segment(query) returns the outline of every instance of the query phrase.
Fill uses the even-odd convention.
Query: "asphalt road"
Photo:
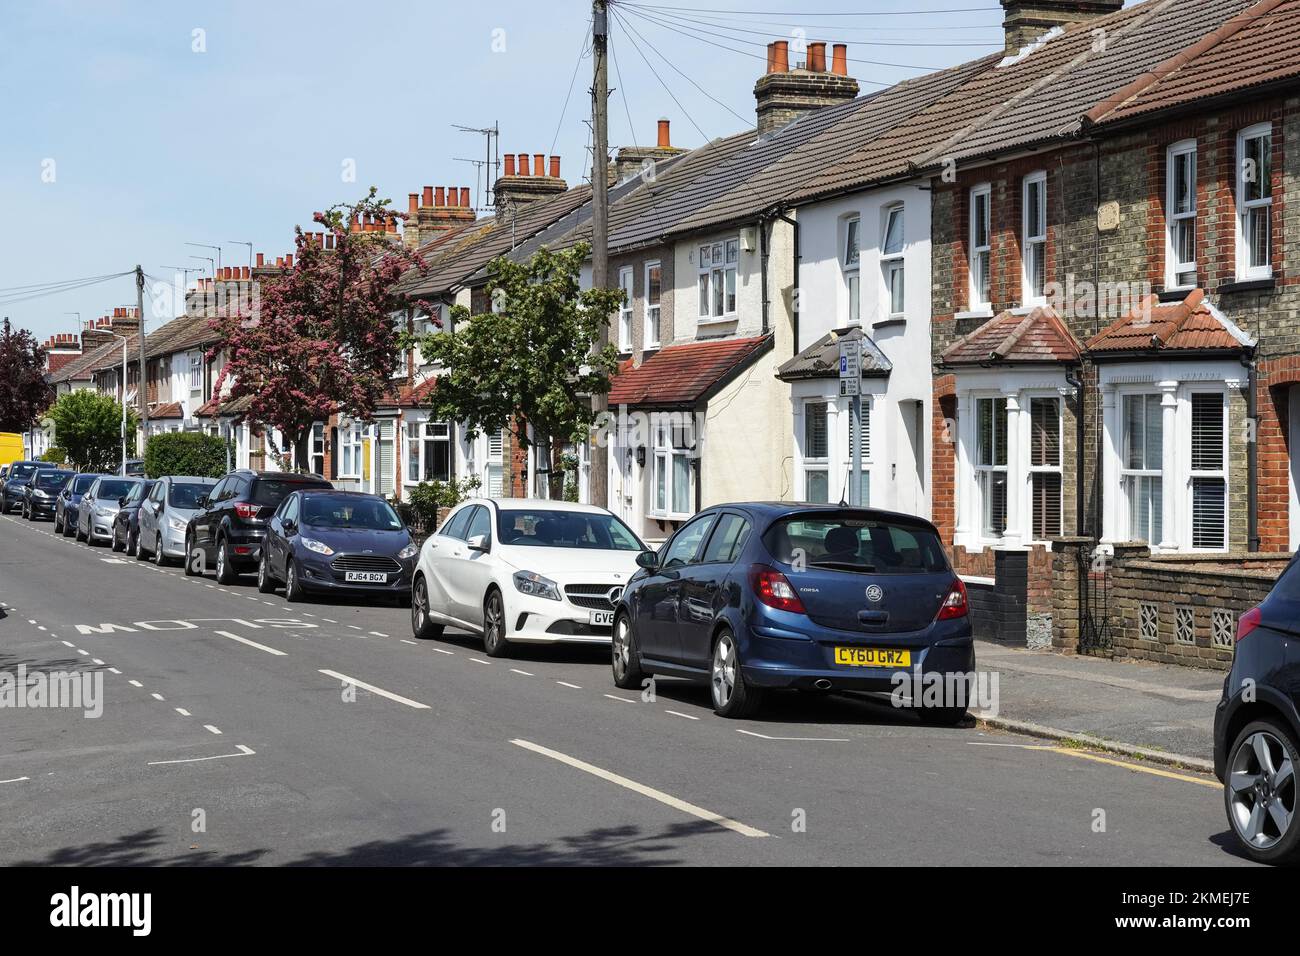
[[[1232,850],[1217,784],[1206,778],[970,727],[934,730],[882,704],[841,697],[781,696],[755,721],[731,722],[712,715],[705,687],[661,679],[652,700],[613,687],[604,650],[527,648],[508,660],[488,659],[468,635],[415,642],[406,609],[368,601],[287,603],[281,594],[260,596],[251,576],[228,588],[53,535],[52,524],[0,519],[0,671],[102,673],[102,715],[92,719],[71,708],[0,708],[0,864],[771,864],[1214,865],[1247,863]]]

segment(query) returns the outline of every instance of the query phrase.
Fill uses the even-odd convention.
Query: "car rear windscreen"
[[[127,479],[118,479],[116,480],[103,480],[95,496],[99,499],[116,499],[128,494],[139,482]]]
[[[261,478],[254,482],[251,501],[259,505],[277,507],[287,495],[296,490],[303,490],[330,486],[314,482]]]
[[[625,551],[643,551],[644,546],[633,532],[617,518],[608,514],[539,509],[503,509],[498,515],[498,538],[506,545]]]
[[[185,483],[172,483],[168,492],[168,504],[173,507],[185,509],[198,509],[197,501],[203,495],[208,493],[212,486],[203,484]]]
[[[947,570],[949,565],[936,533],[927,526],[848,512],[787,517],[777,521],[764,533],[763,540],[769,552],[779,561],[786,564],[803,563],[808,566],[878,574],[899,573],[932,573]]]
[[[66,472],[44,472],[37,474],[35,481],[35,486],[40,489],[45,490],[60,488],[68,478],[70,473]]]

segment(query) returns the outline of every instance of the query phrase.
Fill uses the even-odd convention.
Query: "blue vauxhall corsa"
[[[974,672],[974,648],[965,587],[950,566],[935,527],[921,518],[877,510],[788,503],[743,503],[710,507],[689,520],[656,552],[644,552],[615,610],[612,667],[616,686],[637,689],[645,676],[655,674],[708,679],[715,712],[727,718],[753,714],[769,689],[844,690],[896,693],[905,676],[910,687],[920,678],[963,679]],[[955,725],[966,716],[966,701],[944,700],[941,705],[915,708],[922,721]],[[910,692],[905,699],[919,705],[922,700]]]

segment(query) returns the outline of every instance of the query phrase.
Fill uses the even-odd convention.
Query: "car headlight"
[[[169,516],[168,521],[168,526],[173,530],[179,532],[184,532],[187,527],[187,523],[184,519],[174,516]]]
[[[516,589],[522,593],[537,597],[560,601],[561,599],[558,586],[555,582],[534,572],[526,571],[519,571],[512,576]]]
[[[334,550],[322,542],[313,539],[305,538],[300,539],[303,546],[309,550],[326,556],[334,554]]]
[[[410,543],[397,554],[397,558],[401,560],[406,560],[415,557],[419,552],[418,546],[413,543]]]

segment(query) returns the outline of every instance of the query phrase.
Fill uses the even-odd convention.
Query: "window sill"
[[[1237,280],[1221,284],[1216,291],[1220,295],[1250,292],[1268,292],[1276,290],[1276,277],[1271,276],[1266,278]]]

